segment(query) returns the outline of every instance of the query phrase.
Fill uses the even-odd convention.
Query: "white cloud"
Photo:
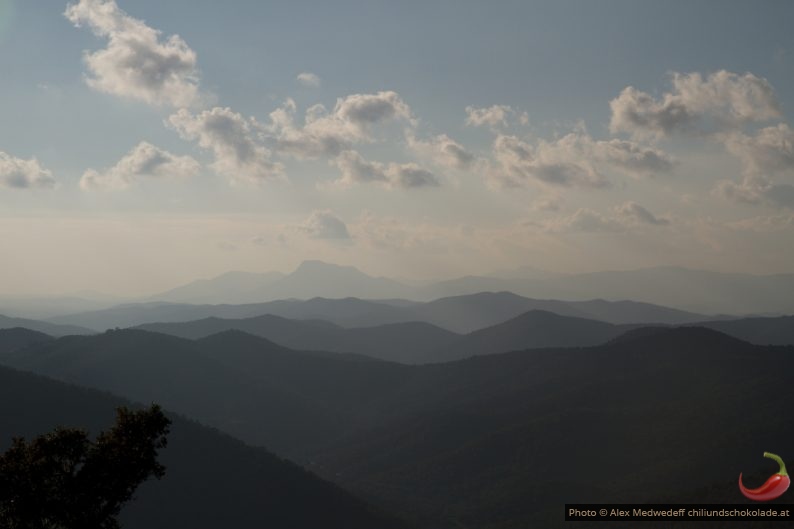
[[[699,73],[682,74],[673,72],[672,91],[665,93],[658,99],[631,86],[624,89],[619,96],[610,102],[612,114],[610,128],[613,133],[626,132],[635,136],[647,136],[660,137],[682,132],[705,133],[734,129],[744,123],[769,120],[780,116],[780,109],[772,87],[767,80],[748,73],[742,75],[722,70],[704,77]]]
[[[513,109],[509,106],[505,105],[494,105],[490,107],[480,108],[471,106],[467,106],[465,110],[467,114],[466,124],[472,126],[487,126],[494,128],[501,126],[507,126],[507,119],[513,113]]]
[[[489,171],[490,180],[499,186],[519,187],[533,181],[560,187],[580,187],[603,188],[611,186],[603,173],[605,169],[613,168],[634,177],[653,175],[672,171],[675,163],[672,157],[658,149],[647,147],[634,142],[615,139],[611,140],[594,140],[585,130],[581,129],[551,141],[541,140],[533,145],[514,136],[498,135],[493,145],[493,156],[498,165]]]
[[[291,100],[287,100],[283,106],[270,113],[271,123],[264,136],[266,140],[273,145],[275,151],[302,159],[307,158],[334,157],[343,151],[351,148],[354,143],[360,140],[359,135],[353,129],[327,113],[326,109],[321,105],[314,105],[307,110],[304,125],[300,126],[295,124],[296,104]]]
[[[370,126],[392,119],[399,118],[409,121],[413,120],[410,108],[395,91],[382,91],[375,94],[353,94],[342,99],[338,99],[333,114],[343,123],[348,124],[358,130],[363,137],[368,131]]]
[[[416,163],[410,163],[400,164],[390,163],[386,169],[386,173],[390,183],[393,187],[397,187],[406,189],[410,188],[429,187],[440,186],[439,182],[433,173],[427,170],[422,168]]]
[[[358,152],[350,150],[341,153],[333,162],[340,170],[342,174],[340,179],[336,183],[343,186],[347,186],[358,183],[379,183],[388,188],[413,188],[438,186],[439,182],[433,174],[414,163],[399,164],[395,163],[386,164],[365,160]]]
[[[743,162],[745,173],[750,175],[771,176],[782,174],[794,177],[794,131],[785,122],[777,125],[760,129],[752,136],[748,136],[742,133],[737,133],[726,136],[724,142],[728,151],[736,156]]]
[[[514,136],[498,135],[493,146],[493,155],[498,167],[489,170],[489,179],[497,185],[507,187],[521,187],[532,181],[552,186],[569,187],[574,186],[603,188],[609,185],[606,179],[587,160],[573,159],[561,152],[554,144],[542,141],[535,147]]]
[[[42,167],[36,158],[26,160],[18,158],[4,152],[0,151],[0,186],[19,189],[28,188],[52,188],[55,184],[55,180],[52,175],[51,171]]]
[[[722,139],[727,150],[742,161],[744,176],[741,182],[723,181],[718,183],[716,189],[717,193],[735,202],[751,204],[761,204],[794,209],[794,185],[780,180],[785,178],[794,179],[794,131],[785,122],[777,125],[760,129],[750,136],[739,132],[725,135]]]
[[[284,105],[270,114],[271,122],[264,137],[273,144],[275,150],[300,158],[335,157],[345,150],[349,150],[355,143],[366,143],[374,141],[372,134],[372,126],[395,120],[404,120],[414,127],[415,123],[409,106],[394,91],[383,91],[376,94],[353,94],[337,100],[334,109],[330,112],[322,105],[315,105],[306,110],[303,125],[295,124],[296,105],[291,99],[286,101]]]
[[[346,224],[330,210],[315,210],[309,217],[298,229],[312,238],[319,239],[335,239],[339,240],[350,239],[350,235],[347,228]]]
[[[86,190],[97,189],[124,189],[135,183],[141,177],[166,178],[174,177],[183,178],[194,176],[200,169],[200,164],[190,156],[178,156],[157,147],[147,142],[142,142],[131,150],[114,166],[102,172],[90,169],[85,172],[80,181],[80,187]]]
[[[299,74],[296,78],[298,82],[304,86],[309,87],[319,87],[321,84],[321,80],[319,76],[313,73],[309,72],[304,72]]]
[[[628,201],[621,205],[614,208],[613,210],[617,216],[625,221],[658,226],[670,225],[670,220],[655,216],[647,209],[636,202]]]
[[[83,58],[90,73],[87,82],[91,87],[99,91],[156,105],[166,104],[181,107],[195,103],[199,97],[196,53],[177,34],[161,40],[161,32],[130,16],[118,7],[114,0],[81,0],[77,3],[68,5],[64,15],[77,26],[87,24],[97,36],[108,39],[107,47],[92,53],[86,52]]]
[[[638,229],[644,226],[666,226],[670,224],[669,220],[654,215],[644,207],[634,202],[629,201],[617,206],[613,207],[606,215],[588,208],[581,208],[570,215],[547,220],[539,225],[545,231],[554,233],[561,232],[619,233]]]
[[[247,119],[228,108],[216,107],[194,115],[185,109],[181,109],[168,118],[168,122],[184,139],[196,141],[202,148],[212,150],[214,157],[213,168],[218,173],[231,179],[255,181],[283,177],[283,165],[272,160],[270,151],[258,141],[256,134],[263,127],[253,118]]]
[[[435,136],[425,141],[417,139],[410,131],[406,136],[409,148],[417,154],[424,157],[431,159],[438,165],[450,168],[462,170],[468,169],[472,167],[475,161],[475,156],[465,149],[462,145],[455,141],[445,134]]]
[[[606,141],[602,140],[594,141],[588,136],[584,136],[581,141],[585,144],[585,152],[590,149],[596,160],[604,162],[615,167],[632,176],[648,176],[672,171],[676,161],[669,155],[658,149],[640,145],[634,142],[616,139]]]

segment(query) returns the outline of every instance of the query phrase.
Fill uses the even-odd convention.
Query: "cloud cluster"
[[[307,220],[303,224],[299,226],[299,230],[312,238],[319,239],[344,240],[350,239],[350,235],[347,228],[346,224],[330,210],[317,210],[312,212]]]
[[[752,137],[741,133],[737,133],[726,136],[724,141],[726,148],[743,162],[745,173],[749,175],[762,176],[785,175],[794,175],[794,131],[785,122],[780,124],[760,129]]]
[[[647,209],[636,202],[629,201],[612,208],[606,215],[588,208],[581,208],[570,215],[547,221],[540,226],[547,232],[567,232],[616,233],[629,231],[644,226],[653,226],[658,227],[670,225],[670,220],[656,216]]]
[[[465,110],[467,115],[466,124],[474,127],[487,126],[493,128],[501,126],[506,127],[508,118],[514,113],[513,109],[507,105],[491,105],[493,106],[479,108],[471,106],[467,106]]]
[[[559,187],[576,187],[605,188],[611,186],[603,172],[606,168],[614,168],[635,177],[671,172],[674,166],[674,160],[661,150],[640,145],[634,142],[622,140],[595,140],[583,130],[578,130],[553,141],[539,140],[536,145],[532,145],[514,136],[498,135],[493,146],[493,156],[498,166],[488,171],[492,181],[498,185],[509,187],[520,187],[532,181]]]
[[[190,106],[199,99],[197,63],[196,53],[176,34],[162,40],[161,32],[130,16],[118,7],[114,0],[80,0],[77,4],[69,4],[64,14],[75,26],[88,25],[96,36],[107,39],[107,46],[103,49],[83,55],[90,74],[87,78],[88,85],[99,91],[156,105]]]
[[[662,137],[683,132],[702,134],[734,129],[744,123],[766,121],[780,116],[780,108],[772,88],[766,79],[760,78],[750,73],[738,74],[722,70],[704,77],[699,73],[672,73],[672,90],[658,98],[629,86],[610,102],[611,113],[610,130],[614,133],[625,132],[637,137]]]
[[[476,160],[474,155],[467,150],[460,144],[445,134],[441,134],[430,138],[426,140],[419,140],[410,130],[406,136],[406,138],[409,148],[418,155],[432,160],[440,166],[460,170],[466,170],[471,168],[474,164]]]
[[[273,144],[276,151],[300,158],[334,157],[358,143],[367,143],[373,141],[372,128],[376,125],[395,120],[403,120],[409,123],[414,123],[410,108],[395,91],[383,91],[375,94],[353,94],[338,99],[331,113],[322,105],[315,105],[307,109],[302,126],[296,123],[295,115],[297,110],[295,102],[288,98],[284,105],[270,114],[271,123],[268,129],[268,140]]]
[[[164,178],[185,178],[193,176],[200,170],[200,164],[190,156],[178,156],[157,147],[147,142],[141,142],[124,156],[112,167],[102,172],[90,169],[84,172],[80,181],[80,186],[85,190],[108,189],[124,189],[135,183],[141,177]]]
[[[194,114],[183,108],[169,117],[167,123],[172,127],[186,140],[197,141],[202,148],[212,151],[214,158],[212,166],[216,172],[233,180],[258,181],[283,177],[283,165],[272,160],[272,153],[258,141],[257,135],[262,126],[253,118],[247,119],[228,108],[217,107]]]
[[[18,158],[4,152],[0,151],[0,186],[19,189],[32,188],[52,188],[56,184],[51,171],[42,167],[36,158],[32,158],[27,160]]]
[[[386,164],[366,160],[356,151],[349,150],[341,153],[333,162],[339,169],[341,173],[341,177],[336,183],[342,186],[348,186],[358,183],[379,183],[388,188],[400,188],[405,189],[425,187],[434,187],[439,185],[439,181],[432,172],[426,170],[414,163],[399,164],[395,163]]]

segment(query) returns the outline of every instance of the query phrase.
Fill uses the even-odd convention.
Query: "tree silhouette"
[[[156,404],[147,409],[133,411],[123,407],[118,409],[115,425],[92,441],[85,430],[60,428],[27,442],[21,438],[15,438],[10,449],[0,457],[0,529],[116,529],[120,527],[116,517],[124,503],[131,499],[137,486],[151,476],[161,479],[166,469],[157,460],[158,450],[166,446],[170,421]]]

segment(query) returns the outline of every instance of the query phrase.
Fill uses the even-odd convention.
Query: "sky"
[[[125,296],[148,295],[192,280],[231,271],[289,271],[307,258],[355,266],[372,275],[417,279],[446,278],[528,266],[565,273],[675,265],[710,270],[764,274],[794,272],[794,33],[794,3],[783,1],[425,1],[421,2],[337,1],[79,0],[0,0],[0,295],[54,295],[90,290]]]

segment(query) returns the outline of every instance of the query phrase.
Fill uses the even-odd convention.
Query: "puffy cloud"
[[[546,232],[591,232],[614,233],[625,232],[644,226],[665,226],[670,224],[669,220],[655,216],[644,207],[634,202],[629,201],[621,205],[613,207],[606,215],[587,208],[579,209],[571,215],[549,220],[540,225]]]
[[[96,90],[126,98],[134,99],[157,105],[166,104],[182,107],[195,103],[199,97],[198,86],[197,58],[195,53],[177,34],[161,40],[161,32],[130,16],[118,7],[114,0],[81,0],[77,3],[68,5],[64,15],[77,26],[87,24],[98,37],[107,38],[107,48],[83,55],[90,74],[86,82]]]
[[[583,130],[578,130],[553,141],[541,140],[534,146],[514,136],[498,135],[493,145],[493,155],[498,167],[489,171],[490,179],[498,185],[513,187],[522,186],[532,180],[559,187],[581,187],[604,188],[610,185],[603,173],[603,169],[614,168],[635,177],[671,172],[675,162],[670,156],[660,150],[644,146],[634,142],[615,139],[611,140],[595,140]]]
[[[309,217],[298,229],[315,239],[350,239],[350,235],[347,228],[346,224],[329,210],[318,210],[313,212]]]
[[[672,80],[672,91],[665,93],[658,99],[631,86],[624,89],[619,96],[610,102],[612,114],[610,128],[613,133],[626,132],[636,136],[667,136],[679,132],[708,133],[735,128],[745,122],[763,121],[779,117],[780,109],[772,87],[767,80],[748,73],[742,75],[722,70],[704,77],[699,73],[682,74],[674,72]]]
[[[627,221],[658,226],[663,226],[671,223],[668,219],[657,217],[644,207],[635,202],[629,201],[613,209],[618,217]]]
[[[532,180],[548,185],[565,187],[577,186],[603,188],[609,185],[605,178],[586,160],[574,160],[562,154],[554,145],[542,141],[536,148],[514,136],[498,135],[493,146],[493,156],[499,167],[489,171],[489,179],[498,185],[508,187],[520,187]]]
[[[480,108],[471,106],[467,106],[465,110],[467,114],[466,124],[472,126],[488,126],[494,128],[501,126],[506,126],[508,117],[513,114],[513,110],[510,106],[504,105],[494,105],[490,107]]]
[[[336,182],[341,185],[347,186],[357,183],[380,183],[389,188],[413,188],[438,186],[439,182],[433,174],[414,163],[399,164],[395,163],[386,164],[365,160],[357,151],[344,151],[333,162],[340,170],[343,176]]]
[[[409,121],[413,120],[410,108],[395,91],[382,91],[375,94],[353,94],[342,99],[338,99],[334,111],[334,115],[339,121],[356,129],[362,136],[368,132],[370,126],[392,119],[401,118]]]
[[[412,133],[406,135],[408,143],[410,149],[419,155],[431,159],[439,165],[455,169],[463,170],[471,168],[475,161],[475,157],[460,144],[445,134],[438,135],[425,141],[417,139]]]
[[[271,159],[271,152],[257,140],[257,131],[263,127],[253,118],[247,119],[228,108],[216,107],[194,115],[185,109],[181,109],[168,118],[168,122],[184,139],[196,141],[202,148],[212,150],[214,157],[213,168],[220,174],[233,179],[247,179],[253,181],[283,177],[283,166]]]
[[[588,147],[597,159],[605,162],[633,176],[640,176],[671,172],[675,164],[674,159],[661,150],[640,145],[634,142],[616,139],[605,141],[594,141],[586,136],[583,141],[587,151]]]
[[[726,198],[735,202],[756,205],[766,205],[794,209],[794,185],[772,183],[769,179],[749,176],[744,178],[740,183],[728,181],[719,182],[715,190],[719,194]]]
[[[336,166],[340,169],[342,176],[338,183],[348,185],[355,183],[387,182],[386,168],[383,164],[376,162],[371,162],[364,159],[358,152],[350,150],[351,151],[344,151],[334,162]]]
[[[345,150],[350,149],[359,138],[355,131],[351,127],[330,115],[322,105],[315,105],[307,110],[304,126],[296,126],[295,119],[296,106],[293,100],[288,100],[285,104],[270,114],[271,123],[264,136],[277,152],[291,155],[300,158],[335,157]]]
[[[309,87],[319,87],[321,84],[321,80],[319,76],[313,73],[308,72],[304,72],[299,74],[296,78],[298,82],[304,86]]]
[[[353,94],[337,100],[334,109],[330,112],[322,105],[314,105],[307,110],[302,126],[295,123],[296,104],[290,99],[280,108],[270,114],[271,123],[265,136],[278,152],[283,152],[299,158],[335,157],[345,150],[349,150],[356,143],[373,141],[371,130],[373,126],[393,120],[404,120],[414,126],[415,122],[409,106],[394,91],[383,91],[376,94]]]
[[[14,157],[4,152],[0,151],[0,186],[20,189],[27,188],[49,188],[54,187],[55,181],[50,170],[43,168],[35,157],[27,160]]]
[[[86,190],[109,188],[122,189],[128,187],[142,177],[166,178],[171,177],[189,177],[194,175],[200,170],[200,164],[190,156],[178,156],[157,147],[147,142],[141,142],[124,156],[117,164],[101,173],[92,169],[87,170],[83,175],[80,181],[80,187]]]
[[[786,124],[782,123],[777,125],[760,129],[754,135],[750,136],[740,133],[726,134],[723,140],[728,151],[740,159],[743,164],[744,177],[741,182],[723,181],[716,186],[717,193],[735,202],[751,204],[761,204],[794,209],[794,185],[784,182],[780,182],[780,178],[794,177],[794,131]]]
[[[433,173],[420,167],[417,163],[400,164],[390,163],[386,170],[386,174],[392,186],[403,188],[434,187],[439,185],[439,182]]]
[[[781,174],[794,175],[794,131],[785,122],[777,125],[760,129],[753,136],[737,133],[726,136],[724,141],[726,148],[743,162],[746,174],[764,176],[771,176]]]

